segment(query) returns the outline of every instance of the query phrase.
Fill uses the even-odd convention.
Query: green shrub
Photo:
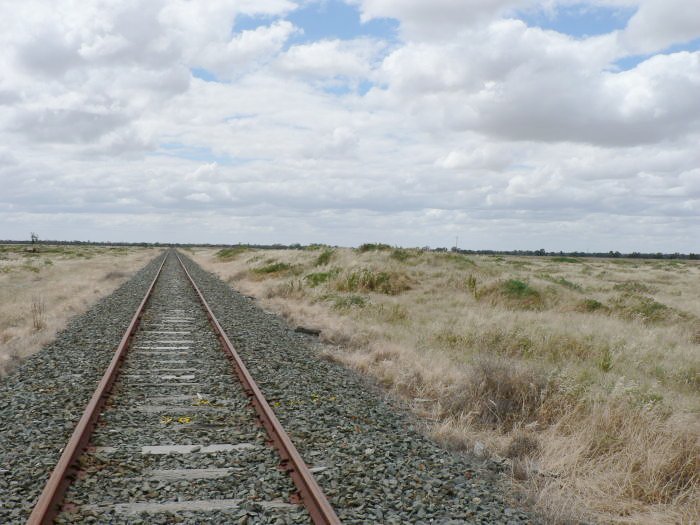
[[[329,271],[323,272],[319,272],[311,273],[305,276],[304,279],[310,287],[315,287],[328,281],[332,278],[338,275],[339,271],[338,269],[334,269]]]
[[[572,263],[579,263],[583,262],[581,260],[577,258],[570,257],[556,256],[558,257],[553,257],[549,260],[553,262]]]
[[[605,305],[597,300],[588,298],[582,301],[577,305],[577,310],[585,312],[592,312],[600,310],[606,310]]]
[[[258,274],[268,274],[284,272],[289,270],[293,267],[289,264],[281,262],[274,262],[261,267],[255,268],[251,271]]]
[[[581,292],[583,291],[583,287],[562,277],[556,278],[548,274],[540,274],[536,276],[542,279],[575,291]]]
[[[649,297],[632,294],[624,294],[613,301],[613,306],[620,317],[630,320],[638,319],[646,323],[656,323],[668,320],[674,314],[682,316],[679,312],[675,312],[674,309],[656,301]]]
[[[410,251],[403,249],[398,248],[393,250],[390,256],[393,259],[402,262],[404,262],[410,258],[414,255]]]
[[[625,282],[616,284],[613,288],[615,290],[624,292],[629,293],[635,293],[650,294],[655,292],[656,290],[652,287],[640,282],[636,281],[627,281]]]
[[[352,292],[358,291],[375,292],[391,295],[396,295],[406,290],[410,289],[409,279],[405,274],[396,272],[377,272],[367,269],[352,272],[337,283],[336,287],[339,291]]]
[[[510,279],[502,283],[501,288],[506,295],[513,298],[524,298],[528,297],[539,296],[539,292],[531,287],[525,282],[515,279]]]
[[[250,251],[249,247],[239,246],[234,247],[226,248],[220,250],[216,252],[215,256],[220,260],[231,260],[235,258],[239,255],[246,252]]]
[[[357,248],[357,252],[364,253],[370,251],[381,251],[390,250],[391,248],[389,245],[380,243],[364,243]]]
[[[461,268],[468,268],[477,266],[475,262],[471,259],[466,256],[459,254],[451,253],[444,256],[446,260],[450,261],[454,263]]]
[[[366,306],[367,302],[365,298],[361,296],[352,294],[352,295],[339,296],[337,295],[329,295],[324,297],[324,299],[333,302],[333,308],[338,310],[345,309],[349,309],[355,307],[361,308]]]
[[[316,259],[314,265],[317,266],[327,265],[332,258],[334,254],[334,250],[330,249],[325,249]]]
[[[506,281],[497,282],[481,288],[477,292],[475,297],[479,300],[489,300],[493,305],[502,304],[507,307],[512,308],[532,310],[544,308],[544,299],[541,293],[527,283],[516,279],[510,279]]]

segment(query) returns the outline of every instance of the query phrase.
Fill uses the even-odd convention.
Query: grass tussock
[[[410,278],[404,273],[396,271],[374,271],[370,269],[360,269],[362,270],[351,271],[336,281],[335,286],[336,290],[344,292],[373,292],[390,295],[397,295],[410,289]]]
[[[507,308],[515,309],[536,310],[544,308],[545,303],[543,294],[537,289],[525,282],[517,279],[509,279],[504,281],[494,283],[479,290],[478,297],[481,300],[486,301],[494,305],[501,305]]]
[[[614,313],[624,319],[634,321],[640,321],[644,323],[661,323],[679,319],[685,317],[683,314],[670,307],[651,298],[646,296],[629,293],[625,293],[613,299],[611,306]]]
[[[527,367],[516,367],[504,361],[491,358],[481,357],[469,367],[464,382],[457,384],[444,398],[442,417],[452,417],[503,431],[509,431],[516,425],[527,424],[535,420],[550,391],[549,382],[546,376]]]
[[[700,513],[699,447],[700,407],[700,265],[691,261],[668,264],[658,262],[546,257],[465,256],[457,253],[434,253],[369,244],[357,249],[333,248],[332,255],[319,261],[325,246],[312,251],[251,251],[221,265],[211,251],[197,250],[193,257],[245,293],[258,297],[266,308],[276,310],[296,324],[314,324],[328,343],[323,355],[371,376],[411,405],[417,414],[428,418],[431,435],[452,448],[504,457],[515,485],[525,492],[549,521],[654,524],[692,523]],[[289,266],[285,270],[266,273],[262,279],[253,269],[279,263]]]

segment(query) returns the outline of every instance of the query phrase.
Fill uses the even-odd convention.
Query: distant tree
[[[35,252],[37,248],[36,247],[37,242],[38,244],[39,239],[38,235],[36,233],[32,232],[31,232],[30,236],[32,248],[32,251]]]

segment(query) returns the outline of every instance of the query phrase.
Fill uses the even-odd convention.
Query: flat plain
[[[8,244],[0,246],[0,375],[4,374],[23,358],[34,353],[54,338],[57,332],[64,328],[70,318],[85,311],[98,300],[112,292],[161,251],[153,248],[80,245],[50,245],[40,244],[33,248],[27,245]]]
[[[547,257],[476,256],[391,248],[385,245],[364,245],[357,249],[318,247],[304,250],[196,249],[188,251],[197,262],[241,292],[256,297],[261,305],[286,317],[290,323],[321,330],[325,358],[344,363],[378,380],[387,390],[404,399],[425,422],[427,432],[448,447],[495,458],[510,472],[514,490],[525,492],[536,509],[554,523],[587,520],[609,523],[693,523],[700,512],[700,266],[697,261]]]

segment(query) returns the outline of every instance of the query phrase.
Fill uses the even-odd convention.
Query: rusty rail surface
[[[300,497],[315,524],[340,525],[340,521],[312,474],[286,432],[282,426],[218,321],[202,293],[177,253],[177,258],[195,291],[228,357],[234,365],[235,371],[261,422],[270,437],[282,460],[281,465],[289,474],[296,486]]]
[[[87,446],[91,435],[117,376],[122,363],[125,358],[132,338],[138,327],[145,306],[151,294],[167,257],[166,253],[161,263],[156,274],[120,342],[108,367],[97,387],[82,416],[76,426],[38,500],[27,522],[28,525],[51,524],[59,512],[66,491],[77,471],[76,462]]]

